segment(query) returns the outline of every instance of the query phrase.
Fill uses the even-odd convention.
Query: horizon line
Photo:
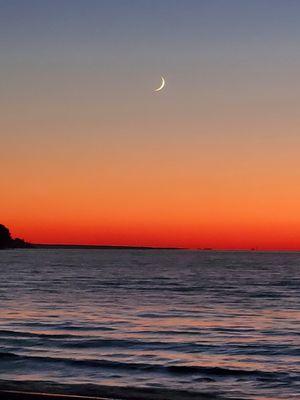
[[[159,246],[137,245],[129,245],[125,244],[120,245],[108,244],[110,245],[94,244],[78,244],[72,243],[68,244],[64,243],[27,243],[32,246],[31,249],[52,248],[80,248],[85,249],[118,249],[123,250],[129,249],[144,250],[173,250],[192,251],[215,252],[300,252],[300,248],[298,249],[290,249],[278,248],[270,249],[254,247],[252,248],[222,248],[200,247],[191,247],[169,246]]]

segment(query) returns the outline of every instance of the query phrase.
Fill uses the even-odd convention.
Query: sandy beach
[[[0,397],[6,400],[53,400],[58,399],[62,400],[91,399],[105,400],[103,399],[126,400],[198,400],[221,400],[225,398],[211,393],[192,392],[155,388],[112,387],[101,385],[66,385],[49,382],[27,381],[10,381],[0,380]]]

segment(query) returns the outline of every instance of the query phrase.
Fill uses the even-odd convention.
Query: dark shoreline
[[[289,250],[283,249],[254,249],[217,249],[193,248],[171,247],[130,246],[122,245],[119,246],[115,245],[93,245],[51,244],[27,244],[27,246],[19,247],[0,247],[0,253],[2,249],[3,250],[71,250],[126,250],[149,251],[163,250],[168,251],[191,251],[205,253],[264,253],[268,254],[281,253],[300,253],[300,249],[293,249]]]
[[[224,400],[227,398],[213,393],[203,393],[169,389],[159,388],[146,388],[124,387],[117,387],[100,385],[86,384],[81,385],[79,384],[60,384],[52,382],[30,381],[14,381],[0,380],[0,397],[6,400],[41,400],[45,399],[52,400],[63,399],[61,400],[91,399],[106,400],[104,399],[125,400]],[[238,400],[232,398],[230,400]]]
[[[94,249],[117,250],[188,250],[183,248],[169,247],[159,247],[141,246],[137,246],[115,245],[92,245],[60,244],[32,244],[30,248],[33,249]]]

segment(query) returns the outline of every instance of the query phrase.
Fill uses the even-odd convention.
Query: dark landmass
[[[164,247],[142,246],[118,245],[89,245],[67,244],[57,244],[29,243],[19,238],[12,238],[11,234],[8,228],[0,223],[0,249],[20,249],[24,248],[35,249],[95,249],[120,250],[186,250],[209,251],[222,251],[220,252],[229,251],[258,251],[257,247],[249,249],[242,249],[220,250],[215,249],[208,247],[201,248],[191,249],[180,247]]]
[[[116,250],[114,249],[127,250],[183,250],[182,248],[170,247],[161,247],[139,246],[135,246],[117,245],[119,246],[113,245],[83,245],[61,244],[32,244],[32,248],[41,249],[109,249]]]
[[[0,249],[22,248],[28,248],[33,246],[26,242],[22,239],[18,238],[13,239],[9,230],[5,225],[0,224]]]
[[[116,250],[114,249],[140,250],[177,250],[181,248],[171,247],[159,247],[143,246],[139,246],[103,245],[86,245],[64,244],[35,244],[26,242],[22,239],[17,238],[13,239],[9,230],[6,226],[0,224],[0,249],[14,249],[19,248],[42,249],[109,249]]]
[[[130,400],[224,400],[224,397],[213,393],[206,393],[169,389],[163,388],[144,388],[126,387],[110,386],[87,384],[82,385],[78,384],[71,385],[63,384],[59,384],[51,382],[27,381],[10,381],[0,380],[0,397],[6,400],[59,400],[94,399],[102,400],[107,399]],[[232,398],[230,400],[238,400]]]

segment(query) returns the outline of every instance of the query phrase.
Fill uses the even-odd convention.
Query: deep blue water
[[[0,252],[0,379],[50,381],[71,384],[78,383],[82,384],[91,383],[104,385],[169,388],[201,392],[213,392],[229,398],[252,399],[295,399],[300,397],[300,253],[259,253],[176,251],[88,250],[16,250]]]

